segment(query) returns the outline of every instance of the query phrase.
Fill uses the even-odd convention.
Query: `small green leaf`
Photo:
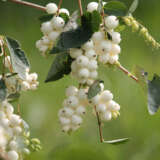
[[[129,138],[123,138],[121,139],[112,140],[108,141],[104,141],[103,143],[108,143],[109,144],[116,145],[125,143],[129,141]]]
[[[50,21],[53,17],[55,15],[51,14],[46,14],[48,15],[44,15],[38,18],[42,23],[45,22]]]
[[[20,93],[12,93],[14,94],[10,94],[7,98],[9,102],[14,102],[18,100],[20,96]]]
[[[7,37],[6,38],[7,43],[10,53],[12,65],[14,72],[18,74],[21,79],[26,79],[26,69],[30,68],[29,67],[29,63],[26,56],[25,55],[24,51],[21,50],[19,43],[15,40],[11,38]]]
[[[101,90],[100,83],[104,83],[103,82],[102,80],[96,80],[90,87],[88,93],[88,99],[92,99],[94,97],[99,93],[101,92]]]
[[[71,48],[75,48],[79,47],[90,39],[92,35],[92,32],[91,31],[86,29],[86,30],[80,27],[76,28],[78,29],[67,31],[68,32],[63,32],[60,36],[59,40],[56,46],[54,47],[53,48],[50,52],[50,54],[53,54],[62,52],[66,51]]]
[[[125,4],[121,2],[117,1],[112,1],[108,2],[106,5],[105,3],[104,10],[105,14],[109,15],[122,16],[126,16],[127,10],[127,8]]]
[[[59,54],[56,56],[50,69],[47,77],[45,81],[45,82],[49,82],[58,80],[64,77],[64,75],[68,75],[71,71],[71,64],[73,60],[68,53],[63,53]]]
[[[7,90],[5,82],[1,77],[0,82],[0,101],[4,101],[6,98],[7,94]]]
[[[154,76],[152,80],[150,81],[149,79],[148,84],[148,110],[151,115],[155,114],[158,110],[160,106],[160,77],[158,75],[154,74]]]
[[[134,0],[130,7],[128,11],[129,14],[131,14],[137,9],[139,2],[139,0]]]

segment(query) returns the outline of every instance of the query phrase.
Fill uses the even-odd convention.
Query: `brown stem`
[[[40,5],[35,4],[33,3],[20,0],[8,0],[8,1],[19,4],[31,7],[42,11],[46,11],[46,8]]]
[[[60,0],[58,6],[57,16],[58,14],[59,16],[59,11],[61,7],[63,0]]]
[[[118,62],[117,64],[116,62],[116,66],[127,75],[137,82],[139,82],[139,79],[131,73]]]
[[[103,136],[103,134],[102,131],[103,133],[102,128],[102,124],[101,120],[99,116],[99,114],[96,109],[96,105],[94,108],[95,110],[98,123],[99,130],[100,142],[103,143],[104,141]]]
[[[83,14],[83,12],[81,0],[78,0],[78,1],[80,12],[81,17]]]

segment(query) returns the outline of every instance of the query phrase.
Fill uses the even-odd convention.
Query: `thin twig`
[[[42,11],[46,11],[46,8],[40,5],[29,2],[24,1],[20,0],[8,0],[8,1],[19,4],[23,5],[37,9]]]
[[[99,116],[99,114],[96,109],[96,105],[94,108],[95,110],[98,123],[99,130],[100,142],[103,143],[104,141],[103,136],[103,134],[102,131],[103,133],[102,128],[102,124],[101,120]]]
[[[57,16],[58,14],[59,16],[59,13],[63,0],[60,0],[58,6]]]
[[[116,66],[127,75],[137,82],[139,82],[139,79],[131,73],[118,62],[117,64],[116,62]]]
[[[79,8],[81,17],[83,14],[83,12],[81,0],[78,0]]]

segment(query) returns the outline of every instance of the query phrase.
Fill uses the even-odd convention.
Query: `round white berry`
[[[91,59],[92,58],[96,58],[96,52],[92,49],[88,50],[85,52],[85,54],[86,56]]]
[[[108,111],[103,114],[103,119],[106,121],[108,121],[112,119],[112,113]]]
[[[59,119],[61,124],[63,125],[67,125],[70,124],[70,119],[65,117],[60,117]]]
[[[96,70],[98,67],[98,65],[96,60],[93,59],[89,61],[88,68],[91,70]]]
[[[50,33],[53,29],[50,21],[42,23],[41,27],[41,31],[45,34],[46,34]]]
[[[103,32],[99,31],[100,32],[95,32],[92,37],[92,40],[97,43],[100,43],[103,39],[104,41],[105,34]]]
[[[48,14],[55,14],[57,12],[58,8],[56,4],[54,3],[50,3],[46,5],[46,10]]]
[[[121,49],[119,45],[115,44],[113,44],[112,47],[111,51],[111,55],[116,55],[120,53],[121,51]]]
[[[120,33],[116,32],[112,32],[111,35],[112,35],[112,39],[113,43],[119,44],[121,41],[121,37]]]
[[[16,141],[14,140],[12,140],[9,144],[10,149],[17,149],[18,145]]]
[[[89,60],[87,57],[82,55],[83,56],[79,56],[76,60],[77,65],[80,65],[78,66],[83,67],[88,66]]]
[[[109,101],[113,99],[113,95],[110,91],[106,90],[102,92],[101,97],[101,101],[105,102]]]
[[[18,127],[14,127],[13,130],[16,135],[17,135],[21,134],[22,130],[22,128],[17,126]]]
[[[119,58],[119,56],[117,55],[113,56],[110,56],[108,61],[109,61],[110,64],[113,64],[117,62]]]
[[[96,108],[98,112],[102,113],[106,111],[106,105],[104,104],[98,104]]]
[[[76,110],[76,112],[78,115],[82,115],[86,113],[86,110],[84,106],[78,106]]]
[[[100,100],[100,95],[99,94],[97,95],[91,99],[92,104],[94,105],[98,105]]]
[[[74,71],[76,73],[79,68],[78,69],[79,65],[78,67],[76,61],[73,61],[71,65],[71,69],[73,73]]]
[[[107,54],[103,54],[98,57],[98,58],[101,63],[106,64],[107,63],[109,59],[109,55]]]
[[[64,27],[65,23],[65,20],[64,22],[63,18],[55,16],[54,18],[53,16],[52,23],[53,27],[58,30],[60,29],[60,30]]]
[[[64,107],[62,112],[64,112],[64,115],[67,117],[71,117],[73,115],[74,111],[74,110],[68,107]]]
[[[18,160],[19,156],[17,152],[13,150],[11,152],[10,150],[7,154],[8,159],[11,160]]]
[[[73,86],[69,86],[66,90],[66,95],[67,97],[71,96],[75,96],[77,94],[78,90],[77,88]]]
[[[70,125],[66,125],[62,127],[62,131],[66,133],[71,129]]]
[[[107,28],[112,29],[116,29],[114,28],[118,27],[119,23],[119,21],[116,16],[109,16],[105,18],[105,24]]]
[[[103,53],[107,53],[111,51],[112,47],[112,43],[109,41],[105,40],[101,42],[99,47],[100,49]]]
[[[79,102],[78,98],[75,96],[70,96],[69,98],[68,96],[67,103],[68,105],[72,107],[77,107],[77,106]]]
[[[55,42],[58,37],[59,37],[60,33],[61,32],[53,31],[51,32],[50,32],[48,36],[49,40]]]
[[[70,49],[70,55],[72,58],[76,58],[82,55],[83,51],[81,49],[77,49],[73,48],[74,49]]]
[[[108,109],[110,110],[114,110],[116,105],[116,102],[112,100],[110,101],[109,102],[107,106]]]
[[[90,2],[87,6],[87,10],[88,12],[92,12],[98,9],[98,3],[96,2]]]
[[[78,76],[81,78],[88,78],[90,74],[89,70],[87,68],[83,68],[79,70]]]
[[[22,122],[19,116],[14,114],[13,114],[10,119],[11,124],[14,126],[18,125]]]
[[[77,115],[73,115],[72,118],[72,124],[79,125],[81,124],[83,120],[82,119],[81,117]]]
[[[49,45],[50,41],[48,37],[49,36],[43,36],[41,40],[44,45]]]
[[[68,10],[64,8],[61,8],[59,11],[59,13],[64,13],[68,15],[69,17],[70,15],[70,14]]]
[[[92,79],[87,79],[87,83],[90,87],[94,82],[94,80]]]
[[[97,78],[98,74],[99,73],[95,70],[94,70],[90,72],[90,78],[95,79]]]
[[[85,43],[82,47],[85,51],[86,49],[86,51],[94,48],[94,44],[92,40],[89,40],[89,41]]]
[[[77,95],[80,100],[84,100],[87,99],[87,94],[85,89],[79,89],[78,94],[79,95]]]

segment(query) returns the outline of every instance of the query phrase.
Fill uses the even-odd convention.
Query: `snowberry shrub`
[[[147,80],[146,73],[137,68],[136,75],[132,74],[120,64],[119,59],[121,52],[120,41],[121,43],[121,31],[125,29],[126,26],[130,26],[134,32],[138,32],[144,37],[147,42],[151,43],[154,48],[159,48],[160,44],[149,34],[148,30],[133,17],[132,14],[136,9],[138,5],[138,0],[134,0],[132,4],[128,9],[124,3],[117,1],[111,1],[107,2],[100,0],[97,2],[90,2],[86,7],[85,11],[82,10],[81,0],[78,0],[80,11],[79,15],[77,10],[71,14],[68,9],[62,8],[61,7],[62,0],[60,0],[58,7],[55,3],[48,3],[45,7],[24,1],[14,0],[7,0],[12,2],[29,6],[46,12],[48,14],[38,18],[42,23],[40,29],[42,33],[41,39],[36,41],[36,46],[43,56],[48,56],[55,55],[55,58],[46,78],[45,82],[57,81],[65,76],[70,74],[72,78],[77,79],[77,86],[69,85],[65,92],[66,97],[62,103],[62,107],[58,113],[59,120],[62,127],[62,131],[68,133],[75,131],[81,126],[88,107],[92,109],[97,118],[98,122],[101,142],[113,144],[114,143],[121,143],[127,141],[128,138],[119,139],[110,141],[104,141],[102,133],[102,121],[109,121],[116,118],[120,115],[120,105],[114,101],[114,96],[111,91],[105,89],[103,81],[98,77],[98,69],[100,63],[106,66],[116,66],[127,75],[140,84],[147,84],[148,88],[148,105],[149,113],[153,114],[158,110],[160,103],[158,99],[158,95],[160,92],[160,77],[156,73],[151,81]],[[36,90],[39,84],[37,80],[39,76],[35,73],[30,73],[30,66],[27,57],[17,41],[12,38],[1,36],[0,39],[0,57],[3,65],[2,74],[0,77],[0,143],[1,157],[10,160],[22,160],[25,154],[28,154],[32,151],[37,151],[41,149],[40,142],[38,139],[31,139],[30,136],[28,124],[23,120],[20,114],[15,114],[14,109],[11,103],[19,98],[21,92],[31,90]]]

